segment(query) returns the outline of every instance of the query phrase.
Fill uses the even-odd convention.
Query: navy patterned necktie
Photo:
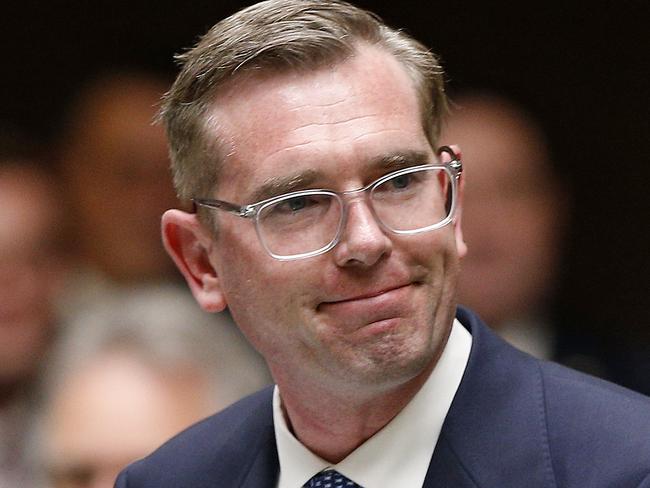
[[[329,469],[321,472],[317,474],[304,484],[302,488],[363,488],[337,471]]]

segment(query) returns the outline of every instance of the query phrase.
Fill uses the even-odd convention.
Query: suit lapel
[[[553,476],[547,437],[543,389],[538,361],[516,350],[494,335],[477,317],[460,308],[458,318],[471,332],[473,342],[469,360],[463,379],[447,416],[427,474],[424,486],[492,487],[497,486],[521,486],[538,487],[555,486]]]
[[[279,464],[273,425],[271,421],[271,424],[265,426],[263,431],[260,432],[260,438],[257,446],[257,451],[253,458],[248,472],[242,481],[241,488],[275,488],[278,479],[279,469]]]
[[[477,488],[478,485],[473,481],[455,454],[451,449],[449,444],[445,438],[441,437],[438,442],[422,488],[444,488],[448,487],[459,488]]]
[[[224,473],[211,475],[207,478],[212,482],[219,479],[224,486],[243,488],[276,488],[279,471],[279,464],[274,432],[272,403],[273,387],[271,386],[255,394],[257,398],[252,406],[245,414],[245,419],[239,428],[231,433],[230,449],[231,453],[227,459],[221,458],[215,460],[215,466],[228,466],[227,480],[223,479]]]

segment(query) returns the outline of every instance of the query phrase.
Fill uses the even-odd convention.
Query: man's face
[[[208,255],[219,279],[219,287],[238,325],[266,358],[277,382],[298,387],[330,382],[338,387],[364,385],[379,388],[409,380],[435,362],[448,336],[454,312],[454,292],[459,259],[458,244],[464,249],[460,232],[453,224],[433,232],[401,237],[380,229],[363,197],[354,197],[349,203],[348,219],[339,244],[326,254],[303,260],[284,262],[269,257],[258,240],[253,223],[228,214],[217,216],[218,233]],[[356,189],[391,171],[382,160],[415,152],[425,154],[431,163],[436,159],[423,130],[416,93],[406,73],[393,57],[374,48],[362,46],[351,60],[315,72],[243,78],[217,97],[213,112],[227,152],[215,198],[248,204],[273,195],[259,192],[262,187],[287,181],[309,180],[308,184],[294,189],[325,188],[341,191]]]

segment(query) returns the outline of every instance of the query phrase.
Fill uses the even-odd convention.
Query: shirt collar
[[[468,361],[472,342],[470,333],[455,318],[450,336],[443,352],[434,369],[420,390],[405,408],[383,428],[339,463],[333,465],[313,453],[297,440],[289,430],[281,408],[281,399],[278,387],[274,389],[273,404],[274,426],[280,466],[279,488],[299,488],[317,473],[327,468],[333,468],[365,488],[381,488],[387,486],[422,486],[445,418],[458,388]]]

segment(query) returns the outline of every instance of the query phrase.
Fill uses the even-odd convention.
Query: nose
[[[392,242],[378,223],[367,203],[362,199],[355,199],[348,202],[347,217],[339,243],[333,250],[337,266],[372,266],[384,256],[390,254],[392,247]]]

